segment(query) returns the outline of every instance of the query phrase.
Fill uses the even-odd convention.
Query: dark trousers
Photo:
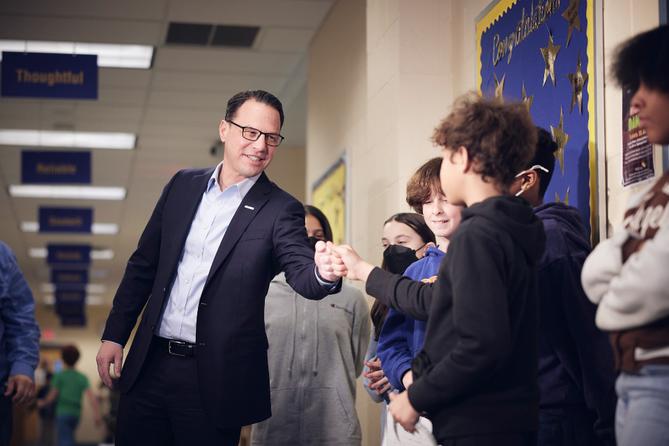
[[[444,440],[440,444],[443,446],[536,446],[536,435],[535,431],[530,433],[517,433],[495,434],[466,437],[462,437]]]
[[[201,392],[207,392],[207,388],[201,388],[198,382],[195,357],[183,357],[170,355],[164,345],[157,345],[155,338],[138,380],[127,394],[121,395],[119,406],[116,443],[117,446],[197,446],[238,446],[241,427],[230,429],[219,429],[205,413],[201,401]]]
[[[6,389],[4,385],[0,385],[0,446],[7,446],[10,444],[12,429],[13,418],[12,417],[12,404],[11,397],[5,397],[4,393]],[[5,383],[1,379],[0,383]]]
[[[594,427],[594,419],[591,413],[584,408],[577,407],[551,408],[540,408],[539,417],[538,446],[597,446],[607,444],[595,436]],[[608,444],[615,444],[615,440],[613,437],[613,430],[611,425],[611,435]]]

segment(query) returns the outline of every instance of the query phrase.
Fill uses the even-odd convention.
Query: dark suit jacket
[[[308,243],[304,226],[304,212],[301,203],[271,182],[263,173],[245,197],[236,212],[218,248],[200,299],[196,330],[198,378],[201,386],[203,407],[211,419],[221,428],[236,427],[260,421],[271,416],[267,354],[268,345],[264,325],[264,301],[270,281],[281,270],[285,271],[288,282],[300,295],[319,300],[329,292],[316,280],[313,252]],[[142,309],[144,313],[124,365],[119,385],[122,392],[130,391],[142,368],[153,337],[161,320],[162,310],[171,288],[189,229],[213,169],[180,171],[167,184],[140,239],[136,250],[129,259],[124,276],[116,294],[102,339],[125,345]]]

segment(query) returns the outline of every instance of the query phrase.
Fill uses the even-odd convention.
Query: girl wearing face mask
[[[265,445],[281,446],[306,445],[358,446],[361,442],[361,431],[355,407],[356,379],[362,371],[365,351],[370,335],[367,302],[359,290],[344,283],[340,292],[316,301],[302,298],[287,284],[284,273],[280,273],[271,282],[265,303],[265,325],[269,343],[268,355],[272,409],[272,417],[253,426],[251,444],[256,446]],[[332,241],[332,231],[326,217],[318,208],[306,205],[305,210],[305,224],[309,238],[314,246],[317,240]]]
[[[401,274],[413,263],[424,256],[429,247],[435,247],[435,237],[427,225],[423,216],[415,213],[399,213],[391,216],[384,222],[382,244],[384,248],[382,268],[395,273]],[[388,307],[375,300],[370,312],[374,330],[366,356],[364,376],[365,380],[365,388],[375,402],[388,401],[387,393],[393,388],[384,373],[381,361],[377,356],[377,345],[380,333],[388,311]],[[386,421],[386,408],[382,412],[382,436],[385,445],[386,437],[385,427]]]
[[[405,270],[404,275],[413,279],[430,283],[435,281],[439,267],[449,244],[449,239],[455,232],[460,223],[462,207],[449,204],[441,189],[440,180],[441,156],[428,161],[416,171],[407,184],[407,203],[418,213],[424,216],[426,224],[435,236],[437,246],[428,246],[423,257]],[[411,362],[422,348],[425,336],[426,321],[416,320],[394,309],[390,309],[379,337],[377,354],[383,364],[384,371],[391,385],[400,392],[409,387],[413,381]],[[431,435],[431,422],[423,418],[420,423],[426,428],[420,435],[406,433],[403,429],[398,429],[396,438],[391,435],[387,444],[402,444],[405,436],[411,437],[411,444],[429,445],[435,443]]]

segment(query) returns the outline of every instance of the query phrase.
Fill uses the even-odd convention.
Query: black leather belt
[[[191,357],[195,356],[196,350],[196,344],[186,342],[186,341],[168,339],[156,336],[154,340],[158,348],[167,350],[168,354],[175,356],[184,357]]]

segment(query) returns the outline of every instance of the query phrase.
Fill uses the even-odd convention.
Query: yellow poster
[[[340,158],[314,185],[312,189],[312,204],[323,212],[328,219],[332,229],[334,243],[339,244],[345,242],[346,232],[346,164],[344,158]]]

